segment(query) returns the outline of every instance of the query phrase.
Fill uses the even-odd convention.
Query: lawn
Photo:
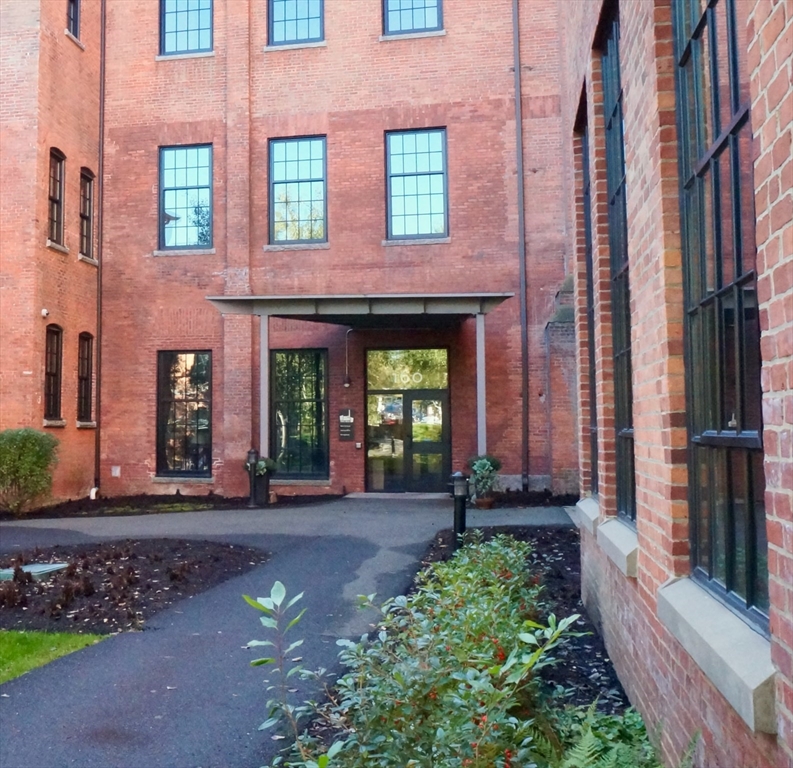
[[[95,643],[104,638],[97,635],[84,634],[18,631],[0,630],[0,684],[19,676],[37,667],[42,666],[58,658]]]

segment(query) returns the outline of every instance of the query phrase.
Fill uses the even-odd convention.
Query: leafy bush
[[[27,511],[33,503],[48,496],[51,490],[52,478],[51,471],[57,462],[57,453],[58,440],[51,435],[29,428],[3,430],[0,434],[0,509],[8,510],[17,516]]]
[[[473,472],[474,484],[477,497],[481,498],[487,496],[492,490],[495,484],[498,472],[502,466],[500,460],[495,457],[488,455],[481,455],[473,457],[469,460],[468,465]]]
[[[621,768],[659,768],[640,717],[630,709],[621,717],[599,714],[595,709],[565,708],[538,683],[536,672],[553,661],[550,652],[568,635],[577,615],[559,621],[552,615],[539,622],[539,580],[525,569],[530,546],[502,535],[485,544],[477,541],[462,548],[450,562],[435,564],[419,577],[416,593],[389,600],[381,608],[377,634],[356,643],[340,639],[341,657],[348,671],[329,693],[331,703],[317,710],[310,703],[298,706],[289,702],[289,676],[310,674],[287,660],[300,641],[288,644],[282,636],[297,624],[303,612],[290,619],[287,614],[301,594],[286,603],[284,586],[277,582],[269,598],[245,599],[264,614],[262,624],[274,632],[274,639],[250,643],[273,648],[272,656],[251,663],[274,665],[281,677],[262,729],[286,725],[295,741],[287,754],[275,758],[273,764],[307,768]],[[301,727],[313,712],[330,727],[333,736],[330,748]],[[361,602],[371,608],[373,595]]]

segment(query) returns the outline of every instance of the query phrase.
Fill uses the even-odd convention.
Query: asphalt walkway
[[[255,612],[242,601],[241,594],[267,595],[274,580],[284,582],[289,596],[304,590],[303,606],[308,609],[294,636],[306,640],[299,651],[307,667],[338,671],[336,639],[366,634],[376,615],[356,610],[356,595],[376,592],[380,600],[405,592],[434,533],[453,524],[450,499],[419,500],[397,495],[390,499],[347,499],[303,507],[257,510],[210,511],[144,516],[46,520],[0,523],[0,551],[134,537],[165,537],[220,541],[257,547],[272,553],[271,560],[202,594],[180,602],[149,620],[143,632],[119,634],[0,686],[0,767],[7,768],[251,768],[267,763],[282,744],[256,728],[265,718],[267,667],[251,668],[248,663],[256,652],[243,648],[249,640],[267,638]],[[543,508],[468,512],[468,525],[572,525],[563,508]],[[299,695],[306,697],[316,692],[304,686]]]

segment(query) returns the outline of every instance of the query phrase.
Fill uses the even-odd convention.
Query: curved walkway
[[[46,520],[0,523],[0,551],[132,537],[206,539],[258,547],[273,553],[269,562],[195,597],[180,602],[149,620],[143,632],[119,634],[0,686],[0,767],[9,768],[254,768],[268,762],[283,742],[271,741],[271,732],[256,731],[265,717],[267,668],[250,668],[253,652],[242,649],[248,640],[265,637],[255,611],[243,603],[241,594],[266,595],[275,579],[284,582],[289,596],[305,590],[302,606],[308,609],[294,636],[306,639],[300,650],[306,667],[338,669],[336,639],[368,633],[374,616],[356,611],[356,595],[376,592],[381,600],[402,593],[409,586],[420,558],[437,530],[452,526],[451,500],[419,500],[396,496],[391,499],[348,499],[302,507],[259,510],[208,511],[144,516]],[[571,525],[561,507],[468,512],[468,525]],[[304,688],[301,697],[315,693]]]

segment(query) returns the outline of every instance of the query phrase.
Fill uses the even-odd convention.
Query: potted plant
[[[485,509],[491,509],[494,503],[492,491],[496,482],[498,472],[501,468],[501,462],[495,457],[488,455],[478,455],[469,460],[468,465],[472,472],[475,490],[475,503],[478,508]]]
[[[269,502],[269,492],[270,478],[277,468],[277,462],[270,458],[264,457],[260,457],[254,467],[254,493],[255,501],[258,506],[266,506]],[[248,464],[245,464],[246,471],[250,471]]]

